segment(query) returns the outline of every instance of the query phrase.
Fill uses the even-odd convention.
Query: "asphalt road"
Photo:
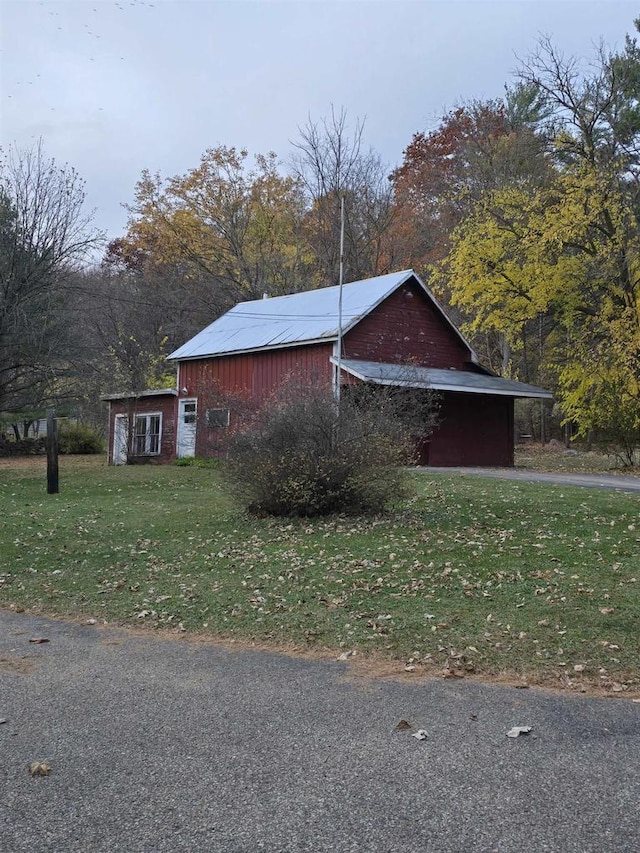
[[[627,699],[599,699],[452,680],[353,680],[344,662],[299,659],[258,651],[229,651],[216,644],[169,639],[0,611],[0,719],[0,851],[8,853],[215,851],[237,853],[294,851],[356,853],[432,853],[637,851],[640,845],[640,706]],[[423,742],[394,728],[402,718],[429,733]],[[44,778],[30,777],[28,763],[35,760],[49,762],[53,770]],[[518,725],[532,726],[532,733],[510,740],[505,732]],[[28,642],[36,636],[50,639],[45,645]]]

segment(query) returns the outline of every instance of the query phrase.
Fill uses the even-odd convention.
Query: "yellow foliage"
[[[545,353],[547,370],[560,378],[559,391],[566,416],[576,421],[582,433],[605,424],[610,431],[617,418],[629,428],[640,430],[640,229],[629,188],[613,167],[608,171],[583,162],[560,171],[552,183],[535,191],[517,186],[488,192],[454,233],[451,252],[436,274],[436,281],[447,286],[454,304],[472,314],[471,330],[501,332],[515,348],[525,324],[538,317],[551,317],[564,334],[565,346]]]
[[[294,280],[311,260],[303,249],[299,233],[304,205],[301,187],[294,177],[280,175],[275,154],[257,155],[254,168],[248,168],[248,152],[220,146],[205,152],[199,165],[185,174],[165,181],[145,171],[137,185],[135,203],[131,210],[127,239],[130,245],[143,248],[160,263],[182,265],[194,276],[202,273],[232,282],[240,296],[246,298],[259,297],[266,290],[272,294],[291,291]]]

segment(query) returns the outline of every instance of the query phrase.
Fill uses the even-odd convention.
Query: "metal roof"
[[[479,373],[446,369],[439,369],[408,365],[391,364],[342,359],[340,364],[344,370],[360,380],[377,384],[421,388],[430,388],[434,390],[496,395],[525,398],[538,398],[551,399],[553,395],[547,390],[531,385],[500,377]],[[337,364],[337,359],[331,358],[332,363]]]
[[[104,395],[99,398],[102,400],[107,401],[111,401],[129,399],[139,399],[145,397],[165,396],[169,395],[174,396],[178,396],[178,391],[174,388],[170,388],[168,389],[158,389],[146,390],[139,392],[127,392]]]
[[[309,343],[335,340],[338,335],[338,317],[339,285],[284,296],[239,303],[168,356],[169,360],[192,359]],[[435,307],[470,351],[473,360],[476,356],[467,342],[439,305],[428,289],[416,274],[410,269],[342,285],[342,324],[344,334],[412,276],[433,301]]]

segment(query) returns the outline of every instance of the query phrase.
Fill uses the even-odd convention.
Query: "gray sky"
[[[621,47],[640,11],[637,2],[566,0],[446,0],[289,0],[117,0],[111,3],[98,0],[0,0],[1,42],[0,145],[30,146],[42,137],[46,154],[75,167],[86,181],[89,208],[96,208],[95,223],[113,238],[123,232],[127,215],[121,204],[132,201],[135,183],[144,167],[168,177],[196,166],[204,149],[220,144],[247,148],[252,154],[273,151],[286,161],[299,128],[310,115],[315,121],[344,106],[350,119],[366,118],[365,139],[393,168],[415,131],[433,129],[444,112],[466,99],[500,97],[518,62],[533,50],[540,35],[545,34],[567,55],[590,56],[601,38],[611,47]]]

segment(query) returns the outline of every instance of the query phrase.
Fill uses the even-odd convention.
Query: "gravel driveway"
[[[0,851],[14,853],[211,851],[234,853],[261,851],[433,853],[637,851],[640,837],[640,706],[629,699],[597,699],[454,680],[367,680],[350,676],[346,663],[304,659],[257,651],[230,651],[214,643],[169,639],[0,611],[0,719],[1,783],[0,802]],[[47,777],[30,777],[28,763],[45,760],[53,767]],[[505,733],[514,726],[532,726],[532,733],[511,739]],[[414,730],[396,731],[399,720],[408,720]],[[418,727],[428,732],[426,741],[411,737]]]
[[[490,478],[517,480],[528,482],[542,482],[564,486],[577,486],[635,493],[640,493],[640,477],[630,476],[601,474],[561,473],[547,473],[513,468],[455,467],[448,468],[423,466],[412,469],[418,472],[443,475],[451,473]]]

